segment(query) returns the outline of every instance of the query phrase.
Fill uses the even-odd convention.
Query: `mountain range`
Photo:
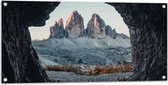
[[[122,33],[121,34],[117,33],[115,29],[113,29],[108,25],[105,24],[105,22],[98,14],[94,13],[91,18],[87,24],[86,30],[84,27],[84,20],[82,16],[77,11],[73,11],[71,15],[69,17],[66,22],[66,25],[64,29],[63,19],[61,18],[58,22],[56,21],[54,25],[50,27],[50,34],[49,38],[56,38],[60,39],[65,37],[66,38],[71,38],[86,37],[99,39],[106,38],[104,37],[109,36],[114,39],[118,36],[122,37],[124,39],[128,39],[130,38],[126,35]]]
[[[84,21],[82,16],[76,11],[74,11],[69,17],[64,28],[63,20],[62,18],[58,21],[55,22],[54,26],[50,26],[50,36],[49,38],[45,40],[35,41],[32,42],[34,48],[35,48],[42,66],[63,65],[75,64],[76,65],[87,65],[91,66],[98,65],[118,65],[123,63],[124,62],[132,62],[131,57],[131,45],[129,37],[122,33],[121,34],[117,33],[115,29],[113,29],[108,25],[106,25],[103,19],[97,14],[93,14],[87,25],[86,30],[84,27]]]

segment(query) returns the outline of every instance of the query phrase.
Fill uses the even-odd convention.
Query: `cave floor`
[[[70,72],[56,71],[46,71],[47,74],[51,81],[67,82],[104,82],[102,81],[107,82],[114,81],[118,81],[118,79],[127,78],[134,73],[131,72],[121,73],[119,73],[105,74],[93,76],[89,75],[78,75],[74,73]]]

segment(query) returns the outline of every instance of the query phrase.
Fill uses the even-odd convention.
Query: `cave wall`
[[[51,13],[59,3],[53,3],[45,2],[47,3],[39,2],[22,2],[16,1],[18,2],[10,1],[11,2],[6,1],[4,2],[7,2],[7,6],[3,6],[2,4],[2,82],[4,82],[3,79],[3,78],[7,78],[9,80],[8,81],[4,83],[25,82],[45,82],[49,81],[49,79],[46,74],[44,70],[43,71],[39,63],[38,57],[36,53],[36,52],[32,46],[31,41],[30,34],[28,28],[30,26],[41,26],[45,25],[45,20],[49,18],[49,13]]]
[[[114,8],[121,14],[121,18],[122,16],[125,23],[126,23],[129,29],[132,47],[132,57],[134,68],[134,74],[131,76],[132,80],[163,80],[162,77],[164,74],[167,78],[167,8],[167,4],[164,4],[166,7],[166,8],[162,8],[162,6],[163,4],[150,4],[137,3],[139,4],[133,3],[122,3],[124,4],[118,3],[107,3],[110,5],[114,6]],[[167,79],[168,78],[164,79],[167,80]]]

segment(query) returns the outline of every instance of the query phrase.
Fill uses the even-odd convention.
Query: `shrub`
[[[48,66],[47,65],[46,70],[53,71],[64,71],[64,66]]]
[[[116,66],[98,66],[92,69],[89,69],[85,74],[92,75],[96,75],[107,74],[112,73],[127,72],[132,72],[133,70],[133,66],[131,65],[120,65]],[[82,69],[81,71],[80,67],[72,65],[65,65],[63,66],[48,66],[44,69],[50,71],[60,71],[73,72],[77,74],[83,74]]]
[[[119,65],[117,66],[98,66],[88,71],[89,74],[91,75],[95,75],[106,74],[113,73],[126,72],[132,72],[133,70],[133,66],[129,65]]]

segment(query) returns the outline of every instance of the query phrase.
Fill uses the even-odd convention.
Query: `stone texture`
[[[129,3],[125,4],[113,3],[107,3],[109,4],[115,7],[115,8],[121,15],[122,16],[124,21],[127,25],[129,29],[130,33],[131,42],[132,46],[132,56],[134,68],[135,68],[134,73],[131,77],[134,80],[163,80],[162,77],[163,75],[167,75],[167,8],[162,8],[162,5],[164,4],[133,4]],[[165,3],[166,7],[168,6]],[[167,76],[166,79],[164,80],[167,80]]]
[[[28,28],[28,26],[41,26],[45,25],[45,20],[49,18],[49,16],[48,18],[50,12],[55,9],[55,7],[60,3],[54,3],[44,2],[46,3],[40,2],[22,2],[16,1],[18,2],[12,1],[13,2],[8,1],[4,1],[8,3],[9,4],[5,7],[6,6],[2,6],[2,81],[3,83],[3,78],[7,78],[8,79],[7,83],[18,82],[45,82],[49,81],[49,80],[45,72],[41,68],[40,64],[39,63],[38,57],[33,47],[32,47],[30,35]]]
[[[104,21],[99,15],[95,13],[96,14],[93,14],[91,19],[89,21],[87,25],[86,31],[86,35],[89,37],[94,38],[104,38],[106,36],[105,31],[105,22]]]
[[[73,11],[73,12],[69,17],[66,23],[65,32],[65,37],[68,38],[75,38],[83,36],[84,35],[83,31],[84,33],[84,27],[83,18],[77,11]]]
[[[50,27],[50,34],[49,38],[58,38],[59,39],[64,38],[64,30],[63,19],[62,18],[57,22],[55,22],[55,25]]]

